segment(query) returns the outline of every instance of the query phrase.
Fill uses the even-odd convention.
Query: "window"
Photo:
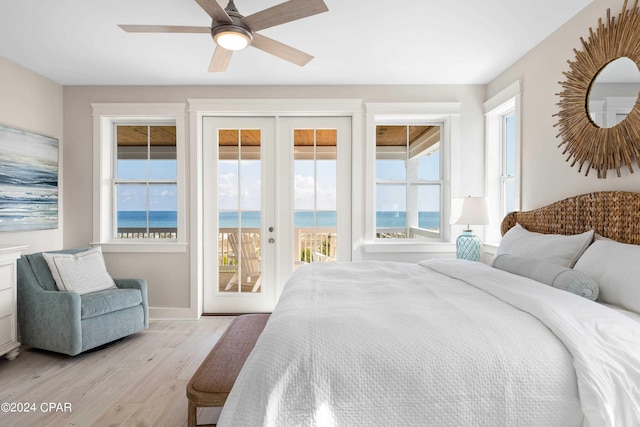
[[[450,158],[451,147],[457,147],[460,139],[460,102],[428,102],[424,103],[366,103],[365,174],[364,214],[365,219],[364,232],[367,244],[363,245],[364,252],[375,253],[402,252],[426,252],[443,250],[448,245],[451,235],[449,220],[451,199]]]
[[[520,209],[520,194],[519,190],[520,174],[520,105],[519,84],[515,83],[485,103],[486,117],[487,187],[487,194],[490,203],[492,223],[487,229],[486,242],[498,242],[501,236],[500,231],[500,224],[502,219],[508,213]]]
[[[102,245],[104,251],[185,251],[186,229],[184,222],[184,122],[184,104],[93,104],[94,126],[94,160],[95,168],[94,185],[94,243]]]
[[[441,205],[442,183],[440,160],[441,128],[440,124],[410,125],[388,125],[380,124],[376,126],[375,198],[376,202],[375,215],[376,238],[440,238],[442,211]]]
[[[501,133],[500,148],[502,153],[501,160],[501,217],[516,209],[516,177],[515,166],[516,162],[515,147],[516,142],[515,125],[515,112],[513,108],[500,116],[501,128]]]
[[[117,214],[112,218],[115,222],[113,228],[116,232],[114,237],[118,239],[144,238],[165,239],[177,239],[177,169],[176,128],[175,124],[116,124],[114,134],[116,140],[114,144],[117,149],[113,185],[114,202]]]

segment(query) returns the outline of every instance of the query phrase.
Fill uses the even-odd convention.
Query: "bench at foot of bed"
[[[236,317],[204,360],[187,385],[186,393],[189,402],[188,413],[188,427],[197,427],[197,407],[222,407],[225,402],[240,371],[266,324],[270,314],[248,314]]]

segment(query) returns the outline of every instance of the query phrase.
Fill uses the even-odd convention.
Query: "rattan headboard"
[[[561,234],[568,235],[581,233],[593,229],[597,233],[605,237],[625,243],[640,244],[640,193],[615,191],[604,191],[584,194],[568,198],[538,209],[522,212],[513,212],[506,215],[501,224],[502,235],[517,223],[528,230],[548,234]]]

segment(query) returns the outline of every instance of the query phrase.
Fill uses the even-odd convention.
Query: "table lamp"
[[[466,227],[456,241],[456,255],[458,259],[465,259],[473,261],[480,261],[481,249],[481,242],[479,238],[473,234],[470,225],[485,225],[490,223],[490,219],[488,201],[486,197],[469,197],[463,198],[458,198],[453,200],[452,209],[452,224],[466,224]]]

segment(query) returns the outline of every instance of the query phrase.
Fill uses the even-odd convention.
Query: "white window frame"
[[[460,104],[456,102],[438,102],[434,103],[366,103],[366,184],[365,237],[366,243],[364,247],[365,252],[429,252],[448,251],[451,238],[451,227],[449,223],[451,194],[451,147],[458,144],[460,132],[459,127]],[[375,164],[376,160],[376,129],[377,125],[439,125],[441,129],[440,159],[441,175],[439,182],[441,186],[440,196],[441,200],[440,207],[441,223],[440,238],[434,239],[411,238],[401,239],[388,239],[376,238],[375,196],[376,190]]]
[[[443,201],[442,196],[443,188],[442,169],[443,158],[441,149],[442,143],[442,137],[441,142],[434,146],[428,148],[425,152],[432,152],[436,149],[440,151],[439,174],[439,179],[426,181],[421,181],[416,178],[418,166],[419,154],[412,157],[406,145],[403,148],[406,173],[404,180],[375,180],[377,190],[378,184],[387,185],[391,185],[405,188],[406,194],[406,214],[407,224],[404,228],[407,233],[407,237],[401,240],[412,239],[409,235],[415,234],[416,235],[426,237],[435,241],[440,241],[442,238],[442,227],[443,223],[442,212]],[[417,221],[417,208],[418,200],[417,195],[412,195],[412,186],[415,191],[419,185],[435,186],[439,186],[440,202],[439,200],[440,214],[440,231],[437,236],[431,236],[429,231],[410,225]],[[437,126],[442,130],[443,126],[443,122],[421,122],[421,121],[409,123],[402,121],[397,122],[377,121],[376,126],[407,126],[407,139],[410,126]],[[374,238],[378,241],[389,241],[389,239],[377,237],[378,228],[376,227]],[[374,166],[379,158],[378,148],[376,145],[376,159]],[[382,156],[389,155],[383,152]],[[392,237],[391,240],[397,240]]]
[[[492,220],[492,224],[486,227],[486,234],[485,241],[491,244],[499,242],[501,238],[500,226],[502,220],[506,214],[506,198],[504,190],[505,186],[509,181],[514,183],[515,191],[514,206],[516,211],[521,208],[521,98],[520,83],[517,81],[484,103],[486,126],[486,153],[487,195],[489,199]],[[514,147],[515,163],[514,168],[515,176],[505,176],[506,162],[505,118],[510,114],[514,115],[515,142]]]
[[[92,104],[93,115],[94,178],[93,187],[93,245],[101,245],[104,252],[186,252],[186,235],[185,170],[186,150],[185,127],[185,105],[180,103],[160,104],[97,104]],[[116,234],[116,205],[115,201],[117,146],[116,148],[115,125],[159,125],[175,122],[176,129],[177,191],[177,239],[117,239]]]

